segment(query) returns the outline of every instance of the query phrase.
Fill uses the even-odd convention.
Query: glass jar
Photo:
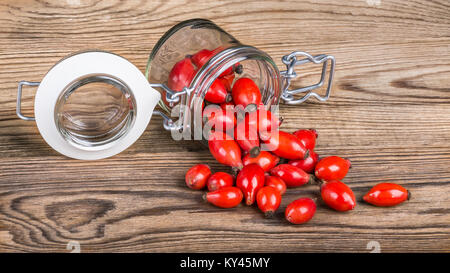
[[[185,138],[193,134],[191,128],[201,128],[201,124],[196,124],[195,111],[201,108],[206,93],[213,82],[226,70],[239,64],[242,73],[236,73],[235,81],[242,77],[247,77],[252,79],[260,89],[262,97],[262,101],[268,110],[272,106],[277,105],[282,101],[287,104],[299,104],[312,96],[321,101],[325,101],[329,98],[334,71],[335,61],[333,56],[323,55],[312,56],[304,52],[296,51],[283,57],[282,61],[286,66],[286,70],[280,72],[271,57],[264,52],[254,47],[243,44],[211,21],[203,19],[192,19],[177,24],[163,35],[153,49],[149,57],[145,74],[152,86],[161,91],[162,99],[159,104],[163,112],[176,120],[166,119],[166,128],[186,132]],[[172,67],[186,56],[191,56],[203,49],[214,51],[214,56],[205,63],[197,72],[190,85],[179,91],[171,90],[168,86],[168,79]],[[323,65],[321,79],[317,84],[289,91],[290,80],[298,76],[294,70],[295,66],[309,62]],[[312,91],[313,90],[324,85],[327,74],[328,60],[331,64],[329,69],[328,84],[324,97]],[[294,96],[300,93],[304,94],[299,98]]]
[[[51,68],[40,82],[21,81],[18,85],[16,114],[23,120],[34,120],[44,140],[54,149],[60,153],[73,158],[88,160],[105,158],[119,153],[135,142],[145,130],[153,114],[161,115],[164,120],[164,128],[173,132],[182,132],[184,137],[192,135],[192,128],[202,128],[201,120],[194,119],[196,111],[202,108],[204,98],[207,91],[215,79],[230,67],[239,69],[236,79],[243,77],[251,77],[261,90],[262,102],[267,107],[278,105],[280,101],[290,104],[299,104],[312,96],[322,101],[329,98],[334,68],[334,57],[326,55],[312,56],[306,53],[297,51],[283,57],[287,70],[280,72],[270,56],[254,47],[244,45],[209,20],[194,19],[179,23],[168,31],[158,42],[150,54],[145,75],[141,73],[137,67],[123,57],[107,52],[96,50],[80,52],[65,57]],[[174,64],[187,55],[191,55],[203,49],[214,50],[215,54],[197,71],[190,84],[179,91],[171,90],[167,84],[170,71]],[[321,79],[318,84],[289,91],[290,80],[297,77],[293,67],[308,62],[323,64]],[[21,109],[22,90],[23,86],[38,86],[36,93],[34,107],[34,117],[29,117],[22,114]],[[325,81],[328,61],[331,62],[326,95],[322,97],[311,90],[323,85]],[[293,96],[300,93],[306,93],[301,99]],[[160,110],[154,110],[158,103]]]

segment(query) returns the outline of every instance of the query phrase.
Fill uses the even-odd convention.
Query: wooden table
[[[70,241],[79,242],[82,252],[212,252],[250,251],[255,252],[369,252],[369,241],[379,242],[381,252],[450,252],[450,6],[447,0],[287,1],[242,2],[236,1],[210,3],[206,1],[118,1],[82,0],[46,1],[4,0],[0,4],[0,251],[10,252],[47,251],[69,252],[65,248]],[[282,69],[281,56],[295,50],[335,55],[337,62],[332,98],[326,104],[311,100],[299,106],[281,106],[285,130],[292,131],[298,128],[316,128],[320,135],[316,150],[321,156],[336,155],[352,158],[353,167],[345,180],[359,198],[373,185],[386,181],[398,183],[410,189],[413,199],[395,208],[379,208],[359,203],[354,211],[343,213],[332,211],[320,202],[315,218],[306,225],[292,226],[283,219],[283,211],[289,202],[301,196],[317,196],[317,187],[311,186],[288,190],[276,218],[267,221],[256,208],[243,206],[225,211],[201,202],[202,193],[190,190],[183,184],[186,169],[199,162],[208,163],[215,171],[224,170],[201,145],[188,141],[176,142],[162,127],[160,118],[155,117],[144,134],[131,148],[112,158],[90,162],[69,159],[52,150],[41,137],[34,122],[21,121],[15,113],[17,83],[21,80],[39,81],[59,58],[79,50],[97,48],[123,55],[144,71],[148,55],[159,38],[173,25],[188,18],[209,18],[243,42],[267,51]],[[300,71],[304,77],[296,83],[297,87],[318,79],[317,69],[310,66]],[[30,116],[33,112],[33,90],[25,89],[23,111]]]

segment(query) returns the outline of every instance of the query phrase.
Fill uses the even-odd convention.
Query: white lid
[[[54,149],[60,153],[69,157],[86,160],[91,160],[100,159],[112,156],[119,153],[127,148],[135,142],[142,134],[145,130],[151,118],[153,111],[157,104],[160,98],[160,93],[151,87],[145,77],[138,68],[124,58],[114,54],[106,52],[94,51],[96,52],[85,52],[74,55],[64,59],[53,67],[46,75],[41,82],[37,90],[35,98],[35,117],[38,129],[46,142]],[[57,128],[55,117],[55,106],[59,97],[66,87],[76,79],[88,76],[93,74],[100,74],[109,75],[120,80],[127,85],[134,96],[136,105],[135,121],[131,126],[128,132],[112,143],[90,147],[80,147],[72,144],[66,140]]]

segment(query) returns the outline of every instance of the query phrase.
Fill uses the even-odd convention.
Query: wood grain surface
[[[233,252],[240,251],[263,252],[370,252],[367,246],[370,241],[378,241],[382,252],[450,252],[450,4],[447,0],[261,1],[193,1],[3,0],[0,7],[0,252],[69,252],[66,247],[69,241],[79,242],[82,252]],[[17,83],[21,80],[40,81],[53,64],[63,57],[78,50],[97,48],[120,54],[144,71],[148,55],[159,38],[174,24],[189,18],[211,19],[244,43],[253,45],[269,53],[282,70],[281,56],[295,50],[335,55],[337,62],[332,98],[326,104],[311,100],[299,106],[282,105],[280,109],[285,121],[283,128],[290,131],[300,128],[316,128],[320,134],[316,151],[322,156],[337,155],[351,158],[353,167],[345,180],[359,198],[375,183],[390,181],[404,185],[413,193],[410,201],[395,208],[377,208],[359,202],[354,212],[336,213],[320,202],[315,218],[306,225],[292,226],[283,219],[283,211],[289,202],[301,196],[317,196],[317,187],[309,186],[288,190],[274,219],[266,220],[256,208],[243,206],[225,211],[201,202],[201,192],[190,191],[184,184],[184,174],[189,167],[200,162],[208,163],[216,171],[227,169],[219,165],[200,144],[188,141],[174,141],[162,127],[160,118],[154,117],[145,133],[131,148],[109,159],[86,162],[67,158],[52,150],[40,136],[35,123],[20,120],[15,113]],[[318,78],[317,69],[308,67],[301,71],[303,78],[295,83],[301,85]],[[33,114],[33,88],[26,88],[24,96],[24,113]]]

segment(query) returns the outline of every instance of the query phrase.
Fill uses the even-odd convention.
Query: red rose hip
[[[301,198],[294,201],[288,205],[285,211],[285,217],[290,223],[295,224],[302,224],[307,222],[312,219],[315,213],[316,209],[316,205],[314,201],[312,199],[308,198]]]
[[[251,205],[254,203],[258,190],[264,186],[265,177],[263,169],[259,165],[255,164],[249,164],[251,165],[244,166],[237,176],[236,181],[236,186],[241,189],[244,195],[247,205]]]
[[[256,164],[257,164],[266,172],[270,171],[271,169],[277,165],[280,160],[280,158],[266,151],[261,151],[258,156],[254,157],[248,154],[244,156],[243,161],[244,166],[255,163]]]
[[[303,170],[308,173],[314,173],[314,170],[316,165],[319,160],[319,158],[318,154],[311,150],[309,152],[309,156],[305,159],[292,160],[288,163],[299,168]]]
[[[205,193],[203,197],[206,201],[218,207],[225,208],[230,208],[238,206],[241,202],[243,198],[243,195],[241,190],[235,187],[225,187],[211,192]]]
[[[342,158],[337,156],[331,156],[322,159],[318,162],[315,168],[315,175],[318,179],[327,181],[340,180],[344,178],[348,172],[351,166],[351,163],[349,159]]]
[[[266,148],[271,151],[278,156],[284,158],[293,160],[298,159],[304,159],[307,155],[309,151],[307,150],[297,137],[292,134],[279,130],[270,133],[264,134],[260,133],[261,140],[265,143]]]
[[[220,80],[216,79],[211,85],[206,94],[205,95],[205,100],[209,102],[219,104],[227,102],[231,100],[231,96],[227,91],[226,87],[224,85]]]
[[[235,130],[234,136],[237,142],[242,149],[244,151],[250,155],[251,157],[255,157],[259,155],[260,151],[260,145],[258,133],[256,127],[249,125],[242,121],[237,124]]]
[[[227,187],[233,186],[234,182],[234,177],[231,175],[227,173],[223,172],[217,172],[213,174],[212,174],[207,181],[207,187],[209,191],[214,191],[222,188]]]
[[[377,206],[383,207],[394,206],[399,204],[405,201],[410,199],[410,192],[403,187],[397,184],[393,183],[379,183],[370,190],[367,194],[363,196],[363,200],[368,203]]]
[[[216,105],[208,105],[203,112],[203,119],[204,123],[209,125],[212,128],[216,128],[217,131],[221,131],[226,132],[234,130],[236,123],[236,118],[233,112],[224,110],[220,107]]]
[[[211,132],[208,142],[209,149],[211,153],[218,162],[222,164],[236,168],[241,169],[243,166],[241,158],[241,150],[239,146],[230,136],[225,133],[221,132]]]
[[[265,186],[258,191],[256,199],[258,207],[265,215],[265,217],[269,218],[273,216],[274,212],[277,210],[280,205],[281,201],[281,196],[280,192],[276,189],[272,187],[268,186]]]
[[[184,87],[189,87],[194,76],[195,76],[196,72],[195,68],[190,59],[188,57],[176,63],[169,74],[167,85],[169,88],[176,92],[182,91]],[[166,98],[166,92],[164,91],[161,97],[164,103],[172,107],[175,104],[172,102],[168,102]]]
[[[265,180],[265,186],[269,186],[274,188],[278,190],[282,196],[286,191],[286,185],[284,181],[280,178],[275,176],[266,175]]]
[[[265,110],[264,105],[260,106],[258,106],[257,110],[249,113],[245,116],[245,123],[254,126],[256,126],[258,133],[267,133],[272,131],[278,129],[281,124],[283,120],[276,115],[271,112],[272,111]]]
[[[222,76],[217,79],[220,80],[225,87],[228,92],[231,92],[233,83],[235,76],[235,74],[234,73],[230,73],[232,74]]]
[[[207,181],[211,174],[211,171],[208,165],[202,164],[197,164],[188,170],[185,176],[185,181],[187,186],[192,189],[199,190],[204,188],[207,182]]]
[[[232,88],[232,96],[233,100],[236,105],[241,105],[245,108],[247,105],[252,104],[259,105],[261,102],[261,94],[259,89],[257,85],[251,79],[247,78],[239,78],[234,84]]]
[[[270,171],[271,175],[281,178],[285,183],[287,187],[296,187],[301,186],[307,183],[312,179],[313,179],[311,175],[306,173],[301,169],[297,167],[293,166],[289,164],[281,164],[275,167]]]
[[[192,56],[192,61],[197,67],[199,69],[210,59],[217,53],[222,49],[218,48],[217,48],[213,50],[203,49],[198,52]],[[222,77],[230,74],[234,74],[233,71],[234,73],[233,67],[230,67],[224,71],[219,77]]]
[[[321,195],[324,202],[331,208],[338,211],[346,211],[351,210],[355,207],[356,203],[354,194],[352,190],[345,184],[339,181],[329,181],[331,182],[326,182],[321,185]]]
[[[168,80],[168,87],[175,91],[182,91],[184,87],[189,87],[192,80],[196,72],[190,58],[185,58],[174,65],[169,75]]]
[[[318,135],[315,129],[310,129],[306,130],[302,129],[303,130],[298,130],[293,133],[302,143],[305,147],[307,149],[312,150],[315,148],[316,140],[318,136]]]
[[[200,68],[213,56],[214,52],[207,49],[203,49],[192,55],[192,57],[191,58],[193,63],[198,67],[196,68]]]

